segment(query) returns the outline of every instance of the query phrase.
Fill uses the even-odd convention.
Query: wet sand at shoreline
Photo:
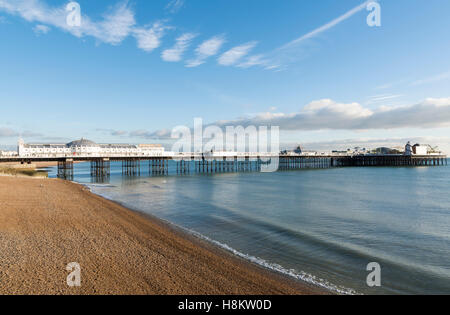
[[[125,208],[116,203],[93,194],[81,185],[56,179],[37,179],[0,177],[0,294],[327,294],[324,290],[297,281],[247,262],[156,219]],[[72,262],[77,262],[81,267],[81,287],[70,288],[65,282],[69,273],[65,267]]]

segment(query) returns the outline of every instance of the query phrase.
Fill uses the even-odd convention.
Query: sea
[[[129,208],[160,218],[245,259],[293,278],[313,284],[340,294],[450,294],[450,166],[428,167],[358,167],[282,171],[271,173],[249,172],[233,173],[176,175],[176,164],[169,164],[169,176],[152,176],[148,168],[148,162],[142,162],[140,176],[124,176],[120,162],[112,162],[110,178],[90,178],[90,163],[75,164],[74,181],[89,187],[93,193],[118,202]],[[56,177],[56,168],[50,168],[50,177]]]

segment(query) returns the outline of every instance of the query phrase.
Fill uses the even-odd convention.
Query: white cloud
[[[356,103],[350,103],[346,104],[342,103],[337,103],[329,99],[321,99],[323,100],[314,101],[310,103],[303,108],[303,112],[308,113],[313,113],[313,114],[321,112],[330,112],[335,114],[339,116],[340,115],[347,117],[354,118],[367,117],[373,114],[371,110],[363,108],[360,104]]]
[[[235,47],[222,54],[218,59],[218,63],[225,66],[230,66],[236,64],[239,60],[245,56],[256,46],[257,42],[256,41],[252,41],[239,46]]]
[[[306,105],[300,112],[291,114],[270,112],[257,114],[250,117],[227,121],[221,120],[204,126],[216,125],[220,127],[233,126],[278,126],[287,134],[294,132],[319,132],[323,130],[334,130],[330,140],[317,142],[303,143],[307,147],[313,149],[344,149],[355,146],[375,148],[381,146],[403,145],[408,141],[438,145],[441,149],[450,150],[449,137],[417,137],[417,133],[405,138],[403,134],[409,135],[409,130],[418,130],[428,128],[450,128],[450,98],[430,98],[414,105],[383,109],[370,110],[357,103],[340,103],[327,99],[314,101]],[[127,136],[148,139],[171,139],[171,130],[163,129],[152,132],[145,130],[132,131]],[[376,130],[380,135],[387,134],[386,138],[339,139],[341,131],[367,131]],[[292,148],[296,143],[283,143]],[[400,132],[393,132],[394,129],[405,130]],[[273,106],[270,111],[277,110]],[[392,137],[388,135],[398,135]]]
[[[196,67],[204,63],[206,59],[217,54],[222,46],[225,42],[224,36],[215,36],[210,39],[205,41],[198,46],[195,51],[196,53],[196,58],[188,61],[186,65],[188,67]]]
[[[0,0],[0,10],[6,11],[7,13],[20,16],[24,19],[30,22],[38,22],[52,25],[58,27],[63,28],[67,28],[65,21],[66,15],[65,11],[63,7],[52,9],[48,8],[46,4],[38,0],[23,0],[19,1],[15,0]]]
[[[164,61],[171,62],[177,62],[181,61],[183,53],[185,52],[190,45],[192,40],[196,37],[196,35],[192,33],[185,33],[176,39],[176,44],[171,48],[163,51],[161,56]]]
[[[126,2],[117,5],[113,11],[105,15],[103,21],[99,23],[91,23],[92,27],[92,34],[98,34],[95,36],[103,41],[115,45],[120,43],[131,33],[136,22],[135,21],[134,14],[128,6]],[[86,31],[88,35],[89,34],[87,29]]]
[[[131,32],[135,23],[134,14],[128,6],[126,1],[111,8],[109,12],[104,15],[102,21],[94,22],[86,15],[82,15],[81,27],[71,27],[66,23],[67,13],[64,6],[53,8],[49,7],[46,3],[40,0],[0,0],[0,9],[14,15],[17,15],[30,22],[37,22],[44,25],[57,27],[78,37],[91,36],[103,42],[116,45],[123,41]]]
[[[430,98],[414,105],[373,110],[367,109],[357,103],[338,103],[328,99],[314,101],[306,105],[300,112],[291,114],[270,112],[262,113],[249,117],[232,120],[221,120],[204,126],[214,125],[222,128],[229,126],[278,126],[282,132],[319,132],[325,130],[332,130],[336,132],[331,136],[339,134],[338,131],[348,131],[352,132],[359,131],[377,130],[377,132],[386,132],[390,134],[395,134],[393,130],[415,130],[435,128],[450,128],[450,97],[438,99]],[[171,132],[167,129],[151,132],[143,130],[132,133],[130,135],[144,138],[161,139],[170,138]],[[442,141],[427,141],[437,145],[446,150],[450,150],[449,142]],[[346,142],[341,141],[344,146],[353,145],[363,145],[362,140],[357,142],[353,140]],[[335,142],[331,140],[324,143],[327,149]],[[407,143],[404,138],[400,143]],[[418,137],[408,139],[412,141]],[[387,142],[386,139],[378,142]]]
[[[220,122],[221,126],[234,125],[269,125],[278,126],[282,129],[287,130],[307,131],[308,130],[364,130],[387,129],[412,128],[438,128],[450,126],[450,97],[438,99],[430,98],[424,101],[414,105],[388,108],[383,106],[376,110],[371,110],[362,106],[357,103],[338,103],[328,99],[314,101],[307,105],[298,113],[287,114],[283,113],[262,113],[249,118]]]
[[[166,9],[170,11],[170,13],[175,13],[179,11],[184,5],[185,4],[185,0],[169,0],[171,1],[167,4]]]
[[[49,27],[45,25],[39,24],[40,25],[36,25],[33,29],[34,32],[38,35],[42,34],[46,34],[50,31],[50,27]]]
[[[136,26],[135,15],[126,1],[121,2],[116,5],[111,7],[108,12],[103,15],[103,19],[99,21],[94,21],[86,15],[82,14],[81,26],[77,27],[69,26],[66,21],[67,17],[67,13],[64,6],[56,7],[49,7],[43,0],[0,0],[0,10],[5,11],[10,14],[17,15],[30,22],[35,22],[39,23],[38,29],[34,29],[42,32],[46,27],[53,26],[69,33],[77,37],[82,37],[89,36],[94,38],[99,41],[113,45],[118,45],[131,35],[137,39],[138,48],[148,52],[160,46],[162,37],[165,30],[169,28],[161,22],[157,22],[149,27],[140,27]]]
[[[164,26],[161,22],[155,22],[151,27],[145,28],[137,28],[133,30],[133,35],[137,40],[139,48],[147,52],[150,52],[157,48],[161,45],[161,39],[163,36],[165,31],[168,27]]]

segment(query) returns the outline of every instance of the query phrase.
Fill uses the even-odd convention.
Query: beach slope
[[[327,293],[308,285],[297,282],[249,263],[179,230],[161,221],[130,210],[91,193],[83,186],[63,180],[4,177],[0,178],[0,294],[314,294]],[[71,261],[81,265],[81,287],[69,287],[65,281],[70,272],[65,268]]]

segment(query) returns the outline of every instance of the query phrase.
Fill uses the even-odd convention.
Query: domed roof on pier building
[[[97,147],[98,145],[98,144],[90,140],[82,138],[82,139],[74,141],[71,142],[66,145],[69,147]]]

